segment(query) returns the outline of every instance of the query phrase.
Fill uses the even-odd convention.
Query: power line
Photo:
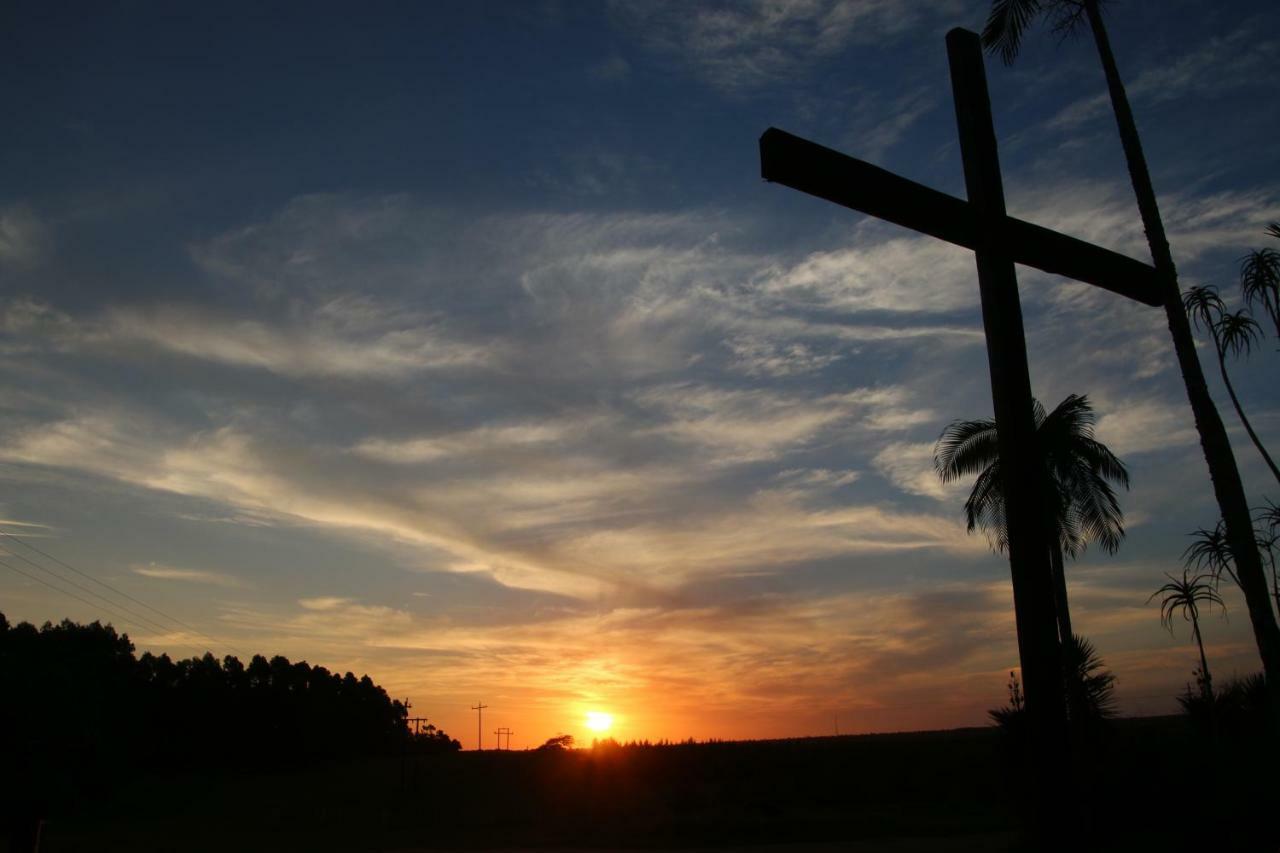
[[[37,563],[20,554],[0,546],[0,553],[14,557],[41,571],[46,573],[62,582],[98,599],[107,605],[129,614],[145,623],[148,629],[170,633],[173,629],[158,623],[151,619],[109,599],[72,579],[64,577],[48,568]]]
[[[83,603],[95,609],[103,609],[101,604],[96,604],[73,593],[69,592],[46,581],[39,577],[23,571],[0,559],[0,566],[4,566],[14,572],[37,582],[53,590]],[[111,613],[119,620],[143,630],[149,630],[143,626],[117,614]]]
[[[225,641],[210,635],[161,610],[146,603],[83,571],[29,543],[17,535],[0,529],[0,535],[13,540],[59,565],[109,590],[117,595],[151,611],[205,639],[225,647],[243,656],[245,653]]]

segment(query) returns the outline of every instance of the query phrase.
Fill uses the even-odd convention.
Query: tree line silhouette
[[[196,769],[256,770],[386,754],[455,751],[461,744],[433,726],[416,736],[408,731],[406,708],[366,675],[341,674],[300,661],[254,655],[247,666],[230,654],[220,661],[211,654],[177,661],[147,652],[138,657],[128,636],[96,621],[87,625],[66,620],[40,627],[24,622],[12,626],[0,613],[0,669],[5,699],[0,704],[0,750],[6,758],[4,809],[11,824],[41,818],[51,806],[83,795],[87,788],[115,781],[136,771]]]

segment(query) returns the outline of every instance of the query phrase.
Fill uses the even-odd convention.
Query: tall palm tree
[[[1244,412],[1226,368],[1225,360],[1228,354],[1235,356],[1248,355],[1261,335],[1261,327],[1244,310],[1234,313],[1229,313],[1214,286],[1194,286],[1183,295],[1183,304],[1194,325],[1205,330],[1212,339],[1220,369],[1220,374],[1236,412],[1248,435],[1279,483],[1280,470],[1261,441]]]
[[[998,53],[1007,64],[1016,60],[1025,31],[1042,13],[1051,16],[1054,28],[1065,35],[1088,23],[1100,58],[1139,212],[1155,267],[1161,281],[1163,304],[1175,351],[1214,490],[1232,550],[1270,692],[1273,717],[1280,722],[1280,628],[1271,609],[1261,557],[1255,543],[1248,503],[1224,424],[1210,396],[1198,358],[1188,318],[1182,308],[1177,275],[1136,124],[1102,18],[1099,0],[994,0],[982,39],[989,50]],[[1280,226],[1273,232],[1280,237]]]
[[[1184,619],[1192,623],[1192,634],[1198,646],[1201,664],[1201,688],[1206,699],[1211,700],[1213,696],[1211,679],[1199,626],[1199,605],[1203,603],[1210,607],[1215,604],[1225,609],[1225,605],[1206,575],[1189,576],[1189,570],[1184,569],[1181,580],[1167,574],[1169,581],[1149,597],[1148,602],[1157,597],[1163,595],[1161,602],[1161,622],[1173,635],[1173,615],[1180,610]]]
[[[1060,642],[1067,643],[1072,635],[1062,555],[1077,557],[1089,541],[1095,541],[1109,553],[1114,553],[1124,536],[1123,517],[1111,483],[1129,486],[1128,473],[1122,462],[1093,437],[1094,414],[1086,396],[1070,395],[1047,415],[1039,402],[1033,401],[1038,451],[1044,465],[1042,483],[1048,515],[1044,520],[1049,541]],[[943,432],[935,447],[934,466],[944,484],[976,474],[976,481],[964,507],[969,532],[982,528],[998,551],[1007,548],[1007,524],[995,422],[989,419],[952,422]]]

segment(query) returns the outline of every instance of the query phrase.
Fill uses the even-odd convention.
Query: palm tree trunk
[[[1231,400],[1239,418],[1251,440],[1269,467],[1278,482],[1280,482],[1280,470],[1258,437],[1245,414],[1230,380],[1225,364],[1225,354],[1215,335],[1215,347],[1217,351],[1220,373]]]
[[[1073,635],[1067,596],[1067,588],[1065,579],[1064,560],[1061,547],[1056,544],[1051,548],[1051,567],[1054,578],[1055,605],[1057,614],[1060,642],[1064,644],[1069,643]]]
[[[1272,611],[1261,560],[1253,534],[1252,519],[1226,430],[1209,394],[1197,356],[1188,319],[1182,307],[1176,270],[1166,236],[1135,122],[1100,13],[1098,0],[1084,0],[1085,9],[1102,63],[1133,188],[1155,268],[1164,287],[1164,307],[1178,362],[1234,560],[1269,688],[1273,717],[1280,721],[1280,628]]]
[[[1198,625],[1198,618],[1193,616],[1193,634],[1197,643],[1201,662],[1202,688],[1205,698],[1211,702],[1213,698],[1212,684],[1201,634]]]

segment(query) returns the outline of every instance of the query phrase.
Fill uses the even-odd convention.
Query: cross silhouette
[[[957,27],[946,38],[968,201],[962,200],[908,180],[877,167],[771,127],[759,139],[763,178],[975,251],[1007,515],[1008,543],[1019,648],[1026,698],[1043,758],[1060,758],[1064,741],[1065,707],[1049,560],[1050,541],[1043,523],[1045,496],[1041,494],[1026,346],[1014,264],[1019,263],[1095,285],[1151,306],[1161,305],[1155,269],[1149,265],[1092,244],[1007,215],[980,40],[977,34]]]

